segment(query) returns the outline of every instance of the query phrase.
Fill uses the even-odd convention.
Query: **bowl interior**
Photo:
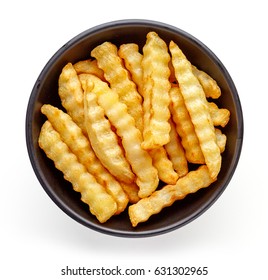
[[[242,145],[243,127],[242,111],[236,90],[231,78],[225,68],[219,60],[210,50],[194,37],[177,28],[162,23],[142,20],[127,20],[109,23],[92,28],[80,34],[63,46],[50,60],[42,71],[35,84],[29,101],[26,118],[26,138],[29,155],[34,170],[41,184],[47,193],[60,208],[77,221],[95,230],[110,234],[121,236],[149,236],[166,232],[184,225],[197,217],[212,205],[225,189],[231,178],[237,165]],[[212,76],[218,82],[223,94],[217,102],[218,106],[228,108],[232,114],[229,124],[222,131],[227,135],[228,139],[225,152],[223,153],[222,168],[217,181],[209,188],[201,190],[195,194],[189,195],[183,200],[175,202],[171,207],[165,209],[160,213],[150,218],[148,222],[139,224],[136,228],[132,228],[126,211],[118,216],[112,218],[104,224],[100,224],[90,213],[86,204],[80,202],[80,195],[72,190],[71,185],[63,179],[62,173],[57,170],[39,147],[37,141],[41,127],[45,120],[40,111],[41,106],[46,103],[62,108],[58,94],[58,78],[64,65],[69,62],[73,63],[90,57],[90,53],[93,48],[104,41],[110,41],[118,46],[122,43],[133,42],[143,46],[146,39],[146,34],[150,31],[156,31],[168,44],[172,39],[178,44],[192,63]]]

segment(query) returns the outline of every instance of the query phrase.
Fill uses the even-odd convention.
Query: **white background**
[[[77,0],[51,1],[11,1],[1,1],[0,7],[1,49],[0,55],[1,99],[0,119],[1,137],[1,190],[0,207],[1,223],[0,252],[1,256],[0,269],[1,279],[104,279],[100,276],[66,277],[60,275],[60,270],[66,266],[75,268],[81,266],[92,268],[104,267],[112,268],[118,265],[122,267],[153,269],[157,266],[208,266],[209,276],[184,277],[191,279],[267,279],[268,222],[267,143],[268,45],[267,34],[268,24],[265,1],[256,0],[252,1],[124,1],[81,1]],[[90,27],[109,21],[128,18],[137,18],[157,20],[174,25],[190,33],[205,43],[219,57],[230,73],[236,85],[243,108],[245,129],[243,148],[239,164],[232,180],[223,194],[209,210],[196,220],[182,228],[167,234],[150,238],[132,239],[114,237],[98,233],[83,226],[74,221],[61,211],[48,197],[37,180],[30,164],[25,144],[25,118],[27,103],[33,86],[38,75],[50,57],[71,38]],[[160,279],[179,279],[181,277],[167,276]],[[132,277],[123,279],[145,279],[146,277]],[[154,279],[159,278],[152,274],[146,278]]]

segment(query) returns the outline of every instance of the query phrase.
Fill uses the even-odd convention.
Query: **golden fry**
[[[79,76],[79,74],[91,74],[95,75],[104,81],[105,81],[104,73],[103,70],[98,67],[97,62],[96,60],[88,59],[87,60],[79,61],[78,62],[74,64],[74,68]]]
[[[190,172],[185,176],[179,179],[175,185],[166,185],[161,189],[155,192],[149,197],[141,199],[139,202],[129,207],[129,215],[132,226],[136,227],[138,223],[144,222],[148,220],[151,215],[159,213],[162,209],[171,205],[176,201],[183,199],[187,195],[195,192],[202,188],[208,187],[214,181],[211,177],[209,172],[207,166],[203,165],[196,170]]]
[[[228,109],[222,108],[221,109],[213,102],[209,102],[208,104],[209,110],[214,126],[220,126],[225,127],[229,121],[230,117],[230,112]]]
[[[192,72],[192,68],[191,64],[177,45],[171,40],[170,46],[170,50],[172,55],[172,61],[175,72],[176,78],[178,82],[187,108],[191,117],[200,145],[202,151],[212,179],[216,179],[221,167],[221,157],[220,150],[216,142],[216,138],[215,131],[212,120],[210,115],[206,98],[202,87],[197,79]]]
[[[205,72],[198,69],[194,66],[192,64],[192,71],[193,73],[199,81],[204,91],[207,98],[210,98],[208,97],[215,99],[219,98],[221,95],[221,90],[216,81],[210,76]]]
[[[105,186],[107,192],[113,197],[117,204],[118,208],[116,214],[122,213],[126,207],[128,203],[128,199],[126,195],[121,186],[109,172],[104,168],[102,164],[96,156],[91,146],[89,141],[77,124],[73,121],[69,115],[65,113],[61,110],[51,105],[42,105],[41,112],[46,115],[51,124],[60,135],[62,139],[67,145],[70,149],[77,157],[80,162],[86,167],[89,173],[93,175],[99,184]]]
[[[179,177],[181,177],[185,176],[188,172],[188,163],[185,154],[185,152],[181,143],[181,140],[176,130],[176,127],[173,121],[170,119],[171,130],[170,133],[170,142],[168,143],[164,146],[168,156],[172,162],[173,166]]]
[[[84,124],[84,113],[83,96],[83,92],[80,81],[74,68],[72,64],[68,63],[62,70],[59,79],[59,87],[58,92],[63,106],[67,112],[82,130],[85,135],[87,134]]]
[[[137,91],[135,83],[131,80],[130,80],[128,71],[124,68],[122,60],[119,56],[117,52],[117,47],[109,42],[105,42],[92,50],[91,55],[97,59],[98,66],[104,71],[104,75],[106,79],[109,83],[111,88],[118,93],[119,98],[122,103],[126,104],[128,112],[134,119],[137,127],[141,132],[143,129],[143,120],[142,99],[141,95]]]
[[[74,190],[81,193],[81,200],[89,205],[90,211],[102,223],[106,222],[117,210],[117,206],[114,200],[101,185],[97,183],[94,177],[88,173],[85,167],[78,161],[76,156],[71,152],[66,144],[62,141],[60,136],[52,126],[49,121],[46,121],[42,127],[38,141],[39,145],[44,151],[46,153],[47,157],[54,161],[55,167],[64,174],[64,178],[72,184]]]
[[[181,138],[181,142],[183,147],[185,151],[185,155],[188,161],[192,163],[200,164],[204,164],[205,160],[200,146],[198,138],[196,134],[195,129],[188,111],[185,104],[180,88],[177,86],[173,86],[170,91],[171,103],[170,108],[172,115],[173,120],[176,125],[176,129],[178,133]]]
[[[110,122],[105,117],[105,113],[103,108],[98,105],[97,98],[92,89],[87,83],[84,88],[85,101],[85,124],[87,131],[92,147],[96,154],[99,159],[102,163],[110,172],[114,176],[119,180],[124,182],[129,183],[133,182],[135,177],[131,170],[130,166],[125,157],[124,152],[118,143],[117,135],[112,131]]]
[[[216,128],[215,130],[217,143],[220,149],[220,151],[222,154],[225,150],[227,139],[226,135],[222,133],[222,131],[220,129]]]
[[[137,86],[138,90],[138,91],[143,97],[143,71],[141,65],[143,57],[143,56],[139,51],[139,47],[137,44],[131,43],[127,43],[129,44],[122,44],[119,49],[118,54],[124,61],[126,67],[130,73],[132,79]]]
[[[147,151],[143,150],[141,147],[142,137],[141,133],[135,125],[135,122],[133,118],[127,111],[126,105],[119,101],[118,95],[112,90],[111,90],[107,84],[91,74],[87,76],[94,85],[92,90],[98,97],[98,103],[104,110],[106,115],[115,128],[117,134],[121,137],[126,156],[137,178],[136,182],[140,189],[139,194],[140,197],[145,197],[149,195],[157,188],[159,180],[157,174],[157,170],[153,167],[151,158]]]
[[[164,147],[159,147],[159,148],[148,151],[152,158],[154,167],[157,169],[159,179],[167,184],[175,184],[177,180],[179,177],[177,173],[175,172],[172,161],[168,158],[167,153]]]
[[[168,121],[170,117],[169,105],[170,101],[169,92],[171,85],[169,81],[170,71],[169,67],[170,55],[169,55],[166,43],[154,32],[149,32],[147,35],[147,41],[143,48],[143,58],[142,63],[144,88],[143,89],[144,101],[143,105],[144,109],[144,127],[143,136],[144,140],[142,144],[142,147],[147,150],[154,149],[162,146],[169,142],[170,138],[169,139],[170,126]]]
[[[121,185],[127,195],[129,199],[129,202],[132,204],[137,203],[140,199],[139,195],[138,194],[139,190],[139,186],[136,183],[126,184],[122,182],[121,181]]]

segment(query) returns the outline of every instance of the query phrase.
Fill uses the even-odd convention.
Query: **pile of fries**
[[[41,111],[47,118],[41,129],[38,141],[39,145],[62,173],[67,181],[71,182],[74,190],[81,193],[81,200],[88,205],[91,213],[102,223],[128,209],[130,221],[133,227],[148,220],[151,215],[159,213],[163,208],[171,205],[176,201],[184,198],[188,194],[209,186],[216,180],[221,168],[221,155],[225,149],[227,138],[219,129],[228,123],[230,116],[229,110],[217,106],[212,100],[220,97],[221,91],[215,80],[207,74],[193,66],[175,42],[171,41],[169,45],[153,31],[147,34],[146,41],[141,53],[137,44],[131,43],[123,44],[118,47],[110,42],[105,42],[92,50],[90,58],[73,64],[69,63],[63,68],[59,78],[58,92],[64,111],[49,104],[42,105]]]

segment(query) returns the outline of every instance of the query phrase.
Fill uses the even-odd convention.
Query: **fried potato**
[[[137,44],[131,43],[127,43],[129,44],[122,44],[119,49],[118,51],[118,55],[124,60],[125,67],[127,68],[131,75],[131,77],[134,82],[137,86],[139,94],[140,93],[143,97],[143,71],[141,65],[143,57],[143,56],[139,51],[139,47]]]
[[[217,143],[220,149],[220,151],[222,154],[225,150],[227,139],[226,135],[222,133],[222,131],[220,129],[216,128],[215,130]]]
[[[116,214],[121,213],[125,209],[127,205],[129,200],[122,187],[110,173],[104,168],[102,164],[96,156],[92,148],[88,139],[82,132],[79,126],[73,121],[69,115],[65,113],[61,110],[51,105],[46,104],[41,107],[41,112],[46,115],[51,124],[60,135],[62,139],[67,145],[72,152],[76,155],[78,159],[87,169],[90,174],[94,176],[98,183],[104,186],[107,192],[113,197],[117,204],[118,208]]]
[[[209,110],[213,123],[214,126],[218,126],[225,127],[229,121],[230,117],[230,112],[228,109],[222,108],[221,109],[213,102],[209,102],[208,104]]]
[[[118,93],[119,98],[122,103],[126,104],[129,114],[134,118],[137,128],[141,131],[143,131],[143,120],[142,97],[138,92],[135,84],[129,77],[129,73],[123,65],[122,59],[119,56],[117,52],[117,47],[113,44],[109,42],[105,42],[98,46],[91,51],[92,56],[97,59],[98,66],[104,71],[104,75],[106,79],[109,83],[111,88]]]
[[[121,181],[121,185],[127,195],[129,199],[129,201],[132,205],[133,204],[137,203],[140,199],[139,194],[138,196],[139,189],[138,185],[136,183],[126,184],[122,182]]]
[[[170,139],[169,137],[170,125],[168,121],[170,117],[169,105],[170,101],[169,92],[171,85],[169,81],[170,72],[169,65],[170,57],[166,43],[154,32],[149,32],[147,35],[147,39],[143,49],[142,70],[143,68],[143,81],[144,85],[143,89],[144,101],[143,105],[144,111],[144,125],[143,138],[144,140],[142,144],[143,149],[148,150],[160,147],[168,143]]]
[[[164,147],[167,153],[167,154],[173,165],[173,167],[177,173],[179,177],[182,177],[188,173],[188,164],[187,159],[185,155],[185,152],[181,143],[181,140],[176,130],[176,127],[171,118],[169,121],[171,126],[170,137],[170,142],[165,145]]]
[[[81,74],[91,74],[95,75],[104,81],[105,81],[104,73],[103,70],[98,67],[97,62],[96,60],[88,59],[87,60],[79,61],[73,65],[78,75]]]
[[[185,155],[187,159],[190,163],[203,164],[205,163],[205,161],[194,126],[191,120],[191,118],[185,104],[180,88],[177,86],[173,86],[170,91],[171,102],[170,109],[174,123],[176,124],[176,130],[180,137],[182,145],[185,151]]]
[[[192,66],[178,46],[172,40],[170,44],[170,49],[172,57],[172,61],[175,71],[175,75],[180,87],[182,94],[184,98],[185,104],[188,110],[192,121],[195,128],[196,134],[199,140],[200,146],[202,151],[212,179],[216,179],[221,167],[221,157],[220,150],[216,142],[216,138],[215,131],[211,117],[209,111],[207,102],[204,91],[198,80],[194,75],[192,71]]]
[[[153,166],[157,169],[158,173],[158,176],[160,180],[168,184],[175,184],[177,180],[179,177],[177,173],[175,172],[172,161],[168,158],[167,153],[163,146],[149,151],[150,156],[151,155],[153,162]]]
[[[84,87],[85,123],[89,139],[93,149],[99,159],[102,163],[110,172],[114,176],[119,180],[128,183],[132,183],[135,177],[132,171],[128,162],[125,157],[124,152],[120,145],[118,143],[118,136],[114,132],[111,127],[110,121],[106,119],[104,109],[100,107],[97,101],[97,97],[93,90],[93,84],[89,85],[88,82]]]
[[[193,73],[199,81],[204,91],[207,98],[210,98],[208,97],[215,99],[219,98],[221,95],[221,90],[216,81],[210,76],[205,72],[198,69],[194,66],[192,64],[192,71]]]
[[[58,80],[59,85],[58,92],[63,106],[67,112],[78,125],[82,130],[85,135],[87,134],[86,129],[84,125],[84,113],[83,96],[83,92],[80,81],[74,68],[72,64],[68,62],[68,64],[64,66],[61,73],[59,77],[59,82]]]
[[[85,167],[78,161],[76,156],[72,153],[66,144],[62,141],[60,136],[56,130],[52,126],[50,122],[46,121],[42,127],[38,141],[39,145],[50,159],[54,162],[56,168],[64,174],[64,178],[72,184],[74,190],[81,193],[81,200],[85,203],[89,205],[90,211],[102,223],[106,222],[117,210],[117,206],[114,200],[101,185],[97,183],[94,177],[88,173]]]
[[[88,75],[88,79],[95,85],[92,90],[98,97],[98,103],[104,110],[106,115],[115,128],[117,134],[121,137],[123,146],[125,151],[125,155],[132,168],[133,171],[137,177],[136,182],[140,189],[139,192],[139,197],[145,197],[149,195],[157,188],[159,180],[158,178],[157,171],[152,164],[152,160],[148,152],[141,148],[142,138],[141,132],[137,128],[135,125],[135,121],[131,115],[127,111],[126,105],[119,101],[119,98],[116,92],[109,88],[107,84],[96,77],[92,75]]]
[[[176,201],[183,199],[187,194],[194,193],[200,189],[207,187],[212,184],[214,180],[212,179],[208,170],[207,166],[203,165],[196,170],[189,172],[187,175],[179,179],[175,185],[165,185],[162,189],[155,191],[151,196],[142,199],[137,203],[129,207],[129,216],[133,227],[136,227],[139,223],[147,221],[153,214],[159,213],[162,209],[171,205]]]

